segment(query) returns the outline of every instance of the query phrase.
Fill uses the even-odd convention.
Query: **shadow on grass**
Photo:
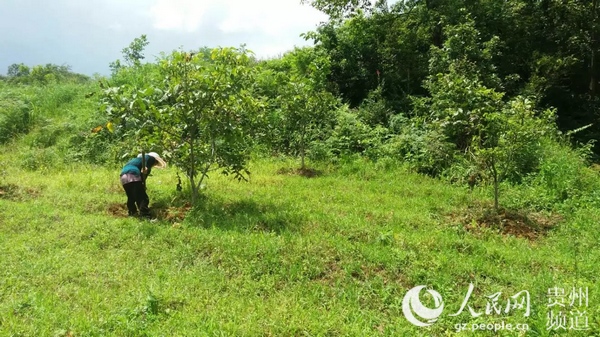
[[[207,228],[214,228],[247,232],[251,231],[270,232],[279,234],[286,231],[297,231],[301,225],[302,219],[292,208],[279,205],[260,203],[254,200],[246,199],[229,201],[207,196],[201,196],[194,208],[187,201],[179,197],[168,199],[158,199],[151,204],[152,216],[159,220],[174,223],[180,223],[184,221],[189,225]]]

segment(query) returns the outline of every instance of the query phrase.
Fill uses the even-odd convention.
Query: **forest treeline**
[[[371,7],[369,1],[314,0],[313,4],[338,19],[332,19],[307,36],[316,40],[315,50],[328,57],[331,67],[327,77],[331,90],[338,93],[353,107],[358,107],[374,91],[380,88],[386,106],[395,113],[415,114],[413,97],[431,96],[423,82],[431,75],[438,73],[440,69],[431,69],[432,52],[446,47],[450,58],[460,55],[476,66],[474,71],[487,87],[504,94],[503,100],[507,101],[519,95],[527,96],[534,101],[537,108],[557,108],[557,123],[563,132],[593,125],[575,137],[582,142],[598,138],[600,131],[598,106],[599,78],[598,56],[600,27],[598,19],[598,0],[578,1],[526,0],[494,1],[478,0],[426,0],[398,1],[390,7],[385,1],[378,1]],[[455,40],[456,44],[448,45],[449,40],[461,33],[460,27],[470,27],[469,35]],[[377,122],[385,124],[390,119],[382,115]],[[487,46],[484,55],[479,52]]]
[[[296,49],[274,59],[260,60],[244,48],[208,48],[164,54],[154,62],[144,63],[143,49],[150,42],[142,35],[123,50],[123,59],[111,63],[111,76],[93,80],[71,72],[67,66],[38,66],[12,65],[3,79],[4,88],[31,86],[80,86],[87,91],[81,94],[98,105],[84,125],[92,133],[74,135],[62,145],[73,158],[113,161],[143,145],[162,151],[189,177],[193,193],[210,171],[218,169],[244,179],[250,153],[296,155],[304,168],[306,159],[338,162],[353,157],[404,162],[419,172],[469,186],[489,183],[495,191],[496,205],[501,184],[530,186],[529,195],[518,202],[541,209],[584,195],[588,202],[598,202],[596,173],[588,167],[600,151],[596,141],[599,135],[598,5],[596,1],[550,1],[422,0],[371,3],[363,0],[316,0],[307,2],[330,15],[330,19],[303,36],[315,45]],[[22,98],[3,101],[6,113],[0,123],[6,142],[12,134],[28,132],[34,123]],[[4,98],[13,94],[4,89]]]

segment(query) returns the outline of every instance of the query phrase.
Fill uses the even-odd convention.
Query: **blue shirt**
[[[137,176],[141,176],[142,162],[142,157],[136,157],[128,162],[123,168],[120,175],[127,174],[133,174]],[[151,169],[156,162],[155,158],[149,155],[145,155],[147,171],[147,175],[150,175]]]

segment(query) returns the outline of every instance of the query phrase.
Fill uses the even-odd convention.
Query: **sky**
[[[109,75],[109,63],[122,57],[121,50],[143,34],[147,35],[149,43],[145,50],[146,61],[153,61],[163,52],[169,53],[175,49],[192,50],[200,47],[237,46],[244,44],[260,58],[276,57],[296,46],[312,45],[312,41],[305,41],[299,34],[317,29],[319,23],[327,20],[327,16],[308,5],[302,5],[299,0],[52,0],[0,0],[0,57],[0,74],[5,74],[9,65],[16,63],[23,63],[29,66],[51,63],[59,65],[69,65],[74,72],[90,75],[94,74]]]

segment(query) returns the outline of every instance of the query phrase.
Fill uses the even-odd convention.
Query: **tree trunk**
[[[427,10],[436,14],[437,21],[432,28],[432,44],[437,47],[441,48],[443,44],[443,27],[440,21],[439,13],[437,11],[438,5],[438,0],[426,0],[425,3]]]
[[[590,76],[589,91],[591,96],[594,97],[597,95],[598,80],[597,75],[598,69],[596,57],[596,50],[597,46],[596,41],[597,36],[596,31],[597,18],[598,18],[597,12],[598,0],[592,0],[592,19],[590,39],[590,48],[591,52],[590,67]]]
[[[197,199],[198,193],[198,187],[195,182],[196,169],[195,158],[194,138],[195,134],[194,130],[192,130],[192,135],[190,143],[190,170],[189,175],[192,193],[192,205],[195,205]]]
[[[192,194],[191,197],[191,201],[192,205],[196,205],[195,204],[197,197],[198,192],[196,186],[194,176],[190,173],[192,172],[188,172],[188,176],[190,184]]]
[[[305,146],[304,142],[305,134],[304,130],[302,130],[300,143],[301,159],[301,169],[305,170]]]
[[[495,164],[495,159],[492,159],[491,166],[493,176],[494,190],[494,210],[497,215],[499,212],[499,200],[498,202],[499,196],[498,175]]]

